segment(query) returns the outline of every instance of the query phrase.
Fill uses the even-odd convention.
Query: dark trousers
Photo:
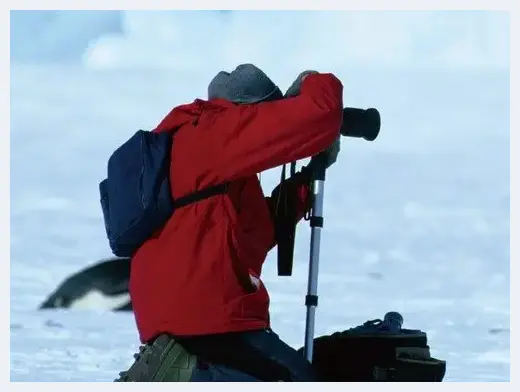
[[[186,338],[175,338],[190,352],[198,356],[198,364],[192,376],[192,381],[316,381],[315,374],[311,364],[301,354],[285,343],[272,330],[264,330],[201,336]]]

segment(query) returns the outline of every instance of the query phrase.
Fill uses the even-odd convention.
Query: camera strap
[[[275,237],[277,245],[277,260],[278,276],[291,276],[293,266],[297,213],[296,206],[291,197],[297,190],[289,188],[296,186],[288,180],[286,183],[286,165],[283,165],[280,183],[280,191],[275,212]],[[290,177],[296,174],[296,162],[290,163]]]

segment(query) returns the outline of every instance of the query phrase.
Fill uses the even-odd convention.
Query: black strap
[[[182,208],[183,207],[214,196],[227,193],[228,189],[228,183],[224,183],[218,185],[206,188],[192,194],[187,195],[173,200],[173,205],[174,209]],[[171,148],[173,148],[173,139],[178,131],[180,130],[180,127],[176,127],[171,129],[167,131],[172,139]],[[170,160],[165,160],[165,164],[162,169],[163,171],[162,173],[165,177],[170,169]],[[198,118],[193,123],[193,125],[197,125]]]
[[[296,227],[296,207],[294,202],[295,186],[293,183],[286,182],[286,165],[283,165],[281,176],[279,192],[276,208],[275,217],[275,236],[277,244],[277,258],[278,276],[292,276],[294,254]],[[292,162],[290,168],[290,177],[294,176],[296,172],[296,162]]]
[[[200,191],[178,198],[173,201],[174,208],[177,209],[217,195],[223,194],[227,193],[228,189],[228,183],[224,183],[204,189]]]

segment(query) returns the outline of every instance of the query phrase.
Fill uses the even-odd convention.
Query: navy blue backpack
[[[224,194],[227,190],[227,184],[222,184],[173,200],[170,189],[170,157],[175,131],[155,133],[155,132],[140,130],[113,152],[108,161],[107,178],[100,182],[99,186],[100,196],[106,232],[112,252],[118,257],[132,257],[142,244],[165,225],[176,209],[219,194]]]

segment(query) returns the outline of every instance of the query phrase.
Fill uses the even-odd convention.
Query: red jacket
[[[257,173],[297,160],[315,155],[327,148],[339,135],[342,119],[342,84],[333,74],[311,74],[302,83],[300,95],[293,98],[251,105],[235,105],[223,100],[204,101],[196,99],[193,103],[174,108],[155,129],[159,132],[181,126],[174,139],[171,160],[171,180],[173,197],[177,198],[220,183],[229,182],[229,192],[178,209],[160,232],[141,246],[131,261],[130,293],[137,325],[142,343],[148,341],[161,333],[170,333],[174,335],[198,335],[265,328],[269,325],[269,295],[260,280],[258,288],[251,282],[250,276],[260,279],[261,269],[267,254],[275,245],[274,232],[275,206],[279,187],[275,188],[273,197],[264,197]],[[307,174],[301,172],[290,181],[297,184],[293,196],[298,205],[299,219],[303,216],[310,182]]]

